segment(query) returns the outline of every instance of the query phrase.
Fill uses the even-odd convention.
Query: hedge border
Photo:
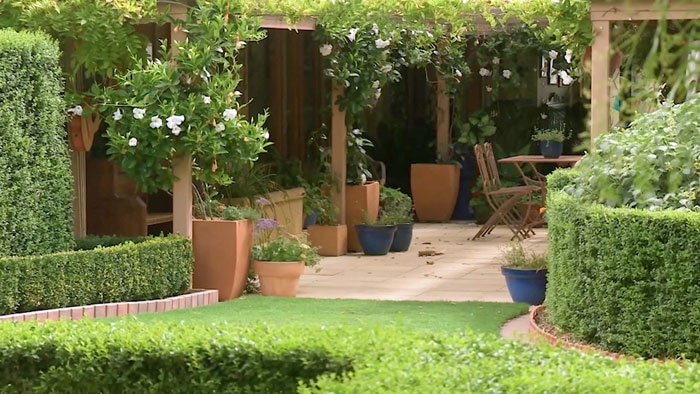
[[[218,295],[218,290],[196,289],[191,289],[189,293],[164,299],[133,302],[124,302],[88,305],[84,306],[70,307],[5,315],[0,316],[0,322],[17,321],[34,321],[43,322],[49,320],[55,321],[66,320],[76,320],[109,317],[116,317],[143,313],[164,312],[172,310],[185,309],[215,304],[219,302]]]

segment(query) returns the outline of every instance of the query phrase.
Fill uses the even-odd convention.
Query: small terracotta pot
[[[346,225],[329,226],[330,225],[312,225],[307,228],[309,240],[313,246],[318,247],[318,254],[322,256],[337,256],[344,255],[347,251],[347,242],[348,238],[347,227]]]
[[[303,262],[279,262],[255,261],[254,265],[254,269],[260,280],[260,290],[262,295],[268,296],[295,297],[297,293],[298,287],[299,279],[304,270],[304,266]]]

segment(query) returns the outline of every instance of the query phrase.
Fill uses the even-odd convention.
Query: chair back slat
[[[500,178],[499,178],[496,166],[491,164],[490,160],[494,158],[490,143],[486,143],[482,145],[476,144],[474,146],[474,152],[476,159],[479,172],[482,178],[483,186],[483,191],[486,193],[496,190],[500,187]]]

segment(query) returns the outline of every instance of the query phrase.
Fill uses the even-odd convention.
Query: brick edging
[[[192,289],[187,293],[182,295],[156,300],[129,302],[123,302],[70,307],[4,315],[0,316],[0,322],[13,321],[28,321],[35,320],[41,322],[48,320],[58,321],[63,320],[79,320],[85,318],[115,317],[150,312],[159,312],[203,306],[218,303],[218,290]]]
[[[646,360],[644,359],[624,354],[605,350],[589,345],[570,341],[556,336],[542,329],[536,322],[536,316],[541,310],[545,309],[545,305],[538,305],[531,309],[529,316],[529,332],[532,334],[537,335],[544,339],[550,344],[554,346],[560,346],[569,349],[574,349],[586,352],[592,352],[606,355],[616,360],[624,359],[633,361]],[[683,360],[671,359],[646,359],[647,361],[660,363],[669,362],[675,362],[682,366],[683,364]]]

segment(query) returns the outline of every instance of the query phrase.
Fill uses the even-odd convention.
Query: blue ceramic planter
[[[557,158],[562,155],[563,149],[563,143],[558,141],[540,141],[540,150],[542,155],[546,158]]]
[[[410,246],[412,238],[413,230],[413,223],[405,223],[403,224],[398,224],[393,239],[390,249],[391,252],[404,252],[408,250]]]
[[[304,218],[303,225],[303,229],[305,229],[312,225],[315,225],[317,221],[317,213],[316,211],[312,211],[312,212],[305,216]]]
[[[520,302],[527,303],[531,305],[539,305],[543,303],[545,298],[545,292],[547,280],[547,270],[537,270],[510,268],[502,267],[501,271],[505,278],[508,290],[514,302]]]
[[[384,255],[388,254],[394,238],[394,234],[397,228],[396,225],[374,225],[356,224],[355,228],[358,235],[359,241],[365,255]]]

